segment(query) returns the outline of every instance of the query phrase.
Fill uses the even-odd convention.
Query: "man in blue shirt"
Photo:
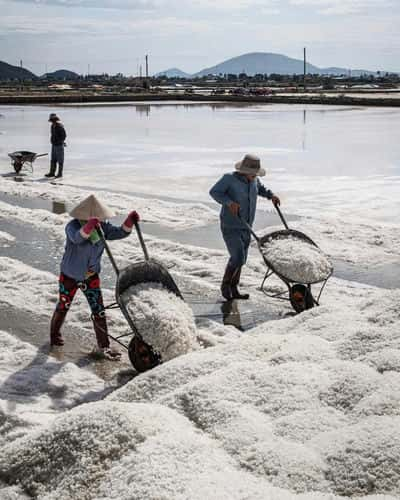
[[[66,240],[65,249],[60,268],[59,285],[59,299],[51,321],[50,332],[50,345],[55,346],[62,346],[64,342],[60,331],[78,288],[84,293],[92,313],[92,319],[98,346],[97,353],[108,359],[117,359],[121,356],[119,352],[111,349],[108,335],[107,326],[99,275],[101,268],[101,258],[105,248],[104,244],[97,232],[96,228],[100,226],[106,239],[111,240],[121,239],[129,236],[135,223],[139,221],[138,212],[132,211],[121,226],[113,225],[105,220],[114,215],[111,210],[100,202],[94,195],[90,195],[71,211],[70,215],[74,218],[66,225]]]
[[[210,190],[210,194],[213,199],[222,205],[220,215],[221,231],[230,256],[221,285],[221,293],[226,300],[239,299],[248,299],[249,295],[240,293],[238,289],[242,267],[246,262],[251,237],[250,232],[240,219],[252,226],[256,211],[257,197],[261,196],[271,200],[275,205],[280,205],[280,199],[261,183],[258,177],[265,175],[265,171],[261,166],[259,157],[248,154],[235,165],[236,172],[224,175]]]

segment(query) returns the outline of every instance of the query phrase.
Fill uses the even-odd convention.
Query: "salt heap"
[[[121,296],[138,330],[145,341],[161,354],[163,361],[166,361],[199,348],[196,337],[196,327],[191,309],[184,301],[158,283],[149,282],[129,287]]]
[[[327,278],[332,270],[332,265],[320,249],[313,245],[294,236],[285,237],[267,240],[262,247],[262,252],[265,257],[271,264],[275,271],[294,282],[301,283],[314,283],[319,282]]]

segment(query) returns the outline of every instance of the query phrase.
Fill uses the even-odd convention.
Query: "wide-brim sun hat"
[[[265,176],[266,170],[261,167],[260,158],[254,155],[250,154],[246,154],[243,159],[235,164],[235,168],[239,173],[243,174],[261,176]]]
[[[74,218],[81,220],[88,220],[91,218],[95,217],[103,221],[112,217],[116,214],[108,207],[97,199],[95,195],[92,194],[85,199],[81,202],[69,212],[69,215]]]
[[[55,113],[51,113],[49,116],[49,117],[48,121],[51,122],[49,121],[58,120],[56,121],[60,120],[57,114]]]

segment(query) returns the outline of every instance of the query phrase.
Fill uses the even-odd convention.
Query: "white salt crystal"
[[[314,283],[319,282],[327,278],[331,272],[332,266],[322,251],[317,247],[294,236],[287,236],[279,238],[267,240],[262,247],[262,252],[266,259],[273,267],[275,271],[294,282],[301,283]]]
[[[199,348],[196,338],[196,328],[192,311],[185,302],[160,284],[149,282],[130,287],[121,295],[137,328],[146,343],[150,344],[153,348],[161,354],[163,360],[167,361],[173,358]]]

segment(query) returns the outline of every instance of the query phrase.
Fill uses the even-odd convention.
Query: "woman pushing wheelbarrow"
[[[280,205],[280,199],[262,184],[258,178],[265,175],[265,169],[261,168],[260,160],[257,156],[246,154],[243,160],[235,164],[235,172],[224,175],[210,190],[211,197],[222,205],[220,216],[222,234],[230,256],[223,278],[221,286],[221,292],[223,297],[228,300],[237,299],[249,299],[249,294],[241,294],[238,288],[242,266],[246,263],[251,237],[249,229],[244,225],[243,221],[251,227],[254,223],[258,195],[271,200],[274,205]]]
[[[100,263],[105,246],[96,229],[100,226],[105,239],[114,240],[125,238],[130,234],[135,223],[139,222],[139,214],[135,211],[130,212],[123,224],[119,227],[105,221],[114,215],[110,209],[99,201],[94,195],[90,195],[72,210],[69,214],[74,218],[66,226],[66,240],[65,251],[62,259],[59,280],[59,299],[51,321],[50,332],[50,345],[55,346],[62,346],[64,342],[61,333],[61,328],[76,293],[79,288],[84,294],[89,304],[92,314],[92,319],[98,347],[98,353],[108,359],[119,359],[121,353],[110,348],[110,344],[105,313],[99,275],[101,268]]]

